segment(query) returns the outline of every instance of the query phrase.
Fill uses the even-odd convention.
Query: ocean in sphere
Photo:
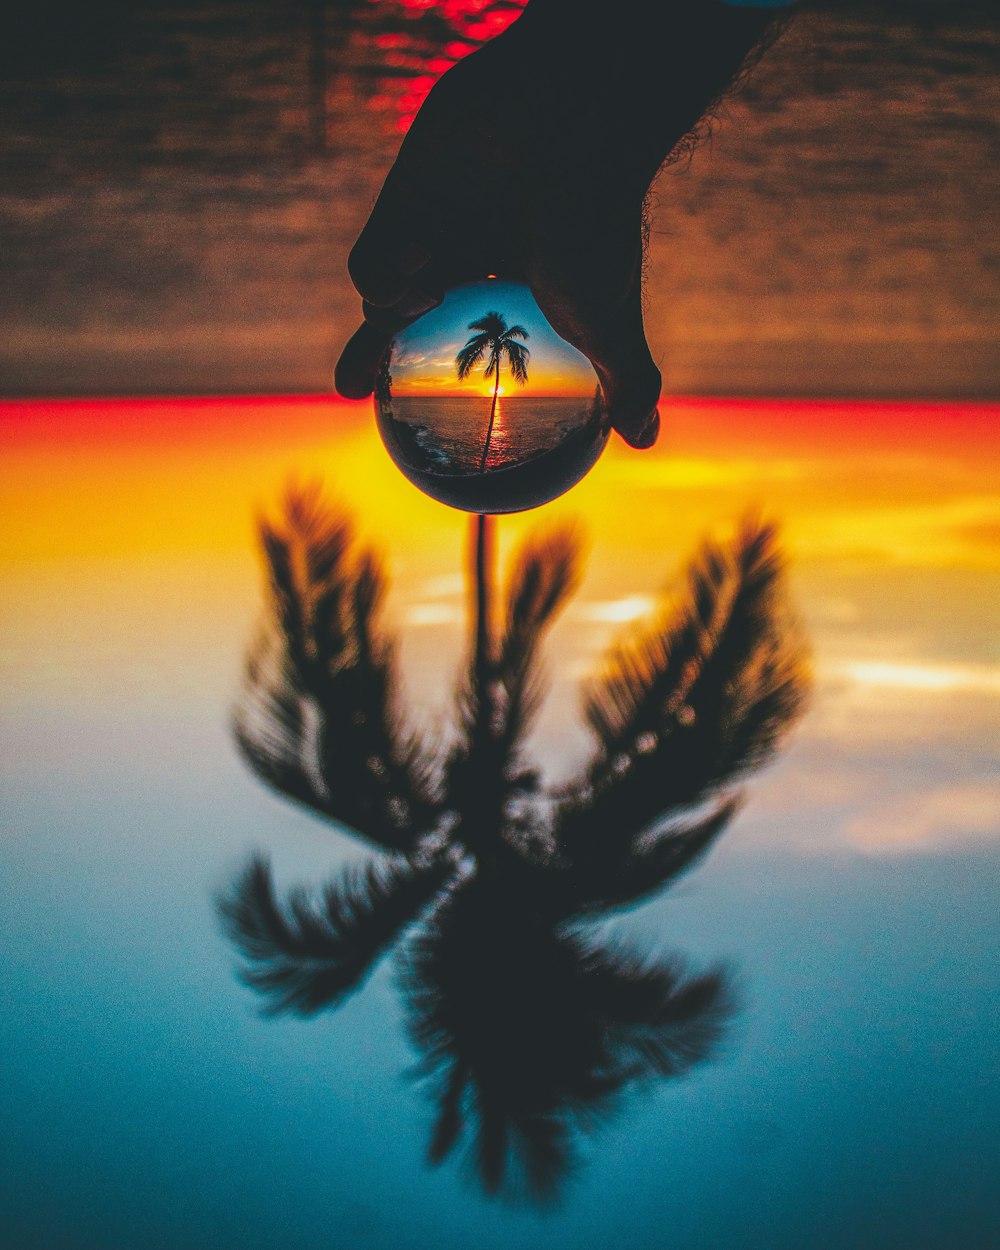
[[[609,425],[601,389],[591,363],[552,330],[526,285],[489,279],[450,290],[441,305],[423,315],[395,337],[381,362],[373,393],[379,433],[393,461],[413,484],[436,500],[467,512],[499,514],[526,510],[551,501],[575,485],[592,468],[608,440]]]

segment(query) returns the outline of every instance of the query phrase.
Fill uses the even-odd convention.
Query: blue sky
[[[485,385],[479,368],[465,387],[458,387],[455,374],[455,356],[470,336],[469,324],[491,311],[499,311],[510,325],[519,324],[529,332],[525,343],[529,350],[528,385],[522,389],[510,383],[505,369],[504,378],[512,394],[591,394],[598,381],[588,360],[556,334],[542,314],[529,289],[522,284],[493,280],[452,289],[439,307],[430,311],[398,336],[392,364],[393,388],[395,393],[412,389],[427,393],[440,387],[456,393],[462,390],[481,391]]]

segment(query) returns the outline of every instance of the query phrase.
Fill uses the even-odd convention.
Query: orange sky
[[[505,367],[502,376],[500,395],[506,398],[515,399],[522,396],[592,398],[597,380],[591,385],[590,381],[542,369],[532,373],[529,383],[525,388],[514,383]],[[493,380],[484,378],[482,369],[475,370],[471,376],[461,382],[455,378],[453,368],[450,374],[443,369],[419,379],[393,386],[393,397],[467,395],[489,397],[493,392]]]
[[[1000,587],[1000,494],[993,465],[1000,406],[671,400],[664,407],[664,434],[651,452],[634,452],[614,439],[593,472],[566,496],[537,511],[499,521],[500,562],[529,529],[559,519],[582,524],[588,551],[584,584],[549,642],[551,692],[539,728],[552,760],[570,760],[580,748],[579,683],[617,632],[648,613],[705,533],[724,534],[751,508],[781,522],[797,602],[814,644],[819,688],[808,729],[818,762],[799,764],[798,784],[830,789],[830,750],[851,749],[934,751],[951,762],[938,775],[926,812],[965,810],[978,829],[986,792],[963,785],[960,763],[989,742],[1000,678],[994,626]],[[62,701],[68,686],[97,695],[148,672],[167,690],[232,689],[261,598],[254,518],[276,507],[289,478],[322,477],[330,495],[355,513],[360,538],[384,555],[391,580],[386,617],[399,634],[407,693],[421,715],[436,716],[447,703],[467,637],[467,602],[463,574],[469,519],[421,496],[393,467],[376,437],[370,404],[319,398],[21,401],[0,405],[0,444],[4,458],[0,560],[7,591],[0,634],[0,668],[8,687],[30,701]],[[874,816],[850,835],[859,845],[880,844]],[[928,823],[900,810],[922,846]]]
[[[249,510],[269,502],[292,473],[320,475],[364,515],[366,529],[398,550],[418,551],[454,530],[461,518],[418,494],[390,464],[375,435],[369,404],[322,398],[201,399],[38,401],[0,403],[0,440],[6,468],[3,492],[7,522],[0,544],[5,564],[30,558],[127,550],[224,550],[246,542]],[[756,502],[785,514],[793,533],[816,532],[824,516],[839,517],[841,541],[851,532],[875,547],[913,543],[914,559],[932,558],[921,534],[920,517],[927,508],[951,509],[950,543],[966,542],[979,560],[991,559],[996,491],[990,473],[1000,406],[829,402],[670,400],[663,409],[663,434],[655,450],[638,454],[614,440],[591,476],[545,514],[577,513],[637,551],[655,550],[679,531],[690,531],[711,515]],[[516,531],[525,522],[511,519],[504,528]]]
[[[5,465],[0,565],[21,586],[43,574],[84,579],[111,560],[155,568],[212,561],[213,577],[241,595],[255,591],[254,516],[276,504],[289,478],[320,477],[330,493],[357,512],[360,530],[388,556],[403,595],[426,579],[455,573],[465,541],[466,519],[418,493],[390,463],[376,435],[369,404],[317,398],[13,401],[0,406],[0,439]],[[580,519],[593,537],[587,592],[603,599],[647,593],[706,531],[725,529],[751,507],[782,519],[790,552],[801,569],[909,567],[947,570],[1000,568],[1000,497],[992,471],[999,406],[673,400],[664,409],[664,431],[655,450],[635,453],[615,438],[592,473],[569,494],[536,512],[504,519],[499,530],[502,551],[541,519]]]

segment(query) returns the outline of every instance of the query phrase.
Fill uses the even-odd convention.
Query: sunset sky
[[[493,381],[484,377],[485,360],[463,382],[458,380],[455,359],[460,349],[475,332],[469,326],[490,311],[499,311],[509,326],[519,325],[529,333],[523,341],[529,352],[527,384],[523,387],[514,382],[506,360],[501,371],[501,394],[508,396],[593,396],[598,380],[588,360],[552,331],[526,286],[497,280],[451,290],[440,307],[432,310],[398,336],[392,362],[393,395],[492,395]]]
[[[213,901],[255,850],[272,857],[281,884],[311,883],[370,854],[356,837],[268,793],[239,760],[230,717],[265,596],[257,533],[290,484],[316,480],[388,570],[384,620],[396,640],[406,721],[447,744],[457,680],[470,644],[469,517],[435,503],[402,478],[378,439],[371,400],[351,404],[330,395],[335,358],[360,316],[345,261],[403,134],[438,75],[512,19],[512,6],[487,0],[365,0],[290,6],[267,0],[129,5],[56,3],[21,9],[0,52],[0,279],[0,568],[5,590],[0,617],[0,1061],[0,1241],[25,1250],[261,1250],[335,1245],[340,1250],[663,1250],[804,1250],[822,1227],[823,1250],[979,1250],[997,1229],[996,882],[1000,859],[1000,574],[998,194],[1000,19],[978,0],[817,4],[759,66],[693,159],[668,169],[654,186],[644,279],[646,333],[665,379],[660,442],[640,453],[613,437],[590,475],[550,506],[497,520],[500,576],[526,534],[574,523],[587,551],[583,582],[545,643],[546,688],[527,754],[553,784],[578,775],[590,752],[580,694],[611,646],[672,600],[685,565],[706,535],[725,539],[749,513],[778,522],[793,606],[810,646],[814,690],[802,721],[716,848],[676,889],[609,923],[615,940],[701,968],[734,968],[740,1004],[733,1030],[713,1064],[636,1096],[587,1143],[584,1173],[565,1208],[540,1215],[485,1203],[454,1168],[426,1169],[427,1110],[387,962],[340,1012],[310,1020],[261,1019],[219,932]],[[488,393],[480,370],[460,388],[453,363],[474,319],[495,308],[530,333],[528,395],[593,395],[591,366],[554,336],[522,289],[494,279],[481,294],[461,290],[412,328],[392,368],[395,395]]]
[[[542,511],[501,521],[502,551],[535,525],[570,516],[586,527],[591,553],[583,591],[553,640],[554,693],[546,714],[553,767],[565,767],[560,744],[580,743],[573,687],[618,627],[643,614],[703,534],[724,532],[754,507],[781,521],[801,611],[813,638],[820,689],[803,741],[833,733],[848,756],[891,750],[905,774],[939,742],[963,740],[984,749],[1000,676],[993,612],[1000,570],[1000,497],[990,465],[999,411],[995,406],[686,400],[664,407],[664,433],[654,451],[637,454],[615,440],[583,484]],[[231,674],[253,618],[258,577],[253,540],[254,516],[277,507],[286,480],[321,477],[333,498],[356,513],[359,532],[385,555],[394,576],[388,613],[401,631],[408,680],[431,708],[446,694],[467,627],[461,569],[468,519],[428,500],[401,478],[381,448],[367,403],[293,399],[29,402],[0,409],[5,475],[0,556],[7,586],[7,681],[32,706],[72,666],[72,688],[112,687],[122,659],[112,640],[135,662],[139,641],[149,657],[172,654],[172,635],[204,622],[204,643],[185,653],[192,681],[207,659]],[[958,771],[941,756],[919,786],[979,785],[970,755]],[[823,838],[847,837],[834,821]],[[859,725],[842,718],[869,706]],[[857,737],[881,723],[886,736]]]

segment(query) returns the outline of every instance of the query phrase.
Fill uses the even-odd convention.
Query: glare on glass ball
[[[378,370],[373,401],[380,435],[392,459],[408,479],[433,499],[471,513],[508,513],[544,505],[574,486],[593,466],[608,440],[609,426],[602,394],[591,363],[553,331],[525,285],[490,279],[451,289],[442,303],[401,331],[389,346]]]

